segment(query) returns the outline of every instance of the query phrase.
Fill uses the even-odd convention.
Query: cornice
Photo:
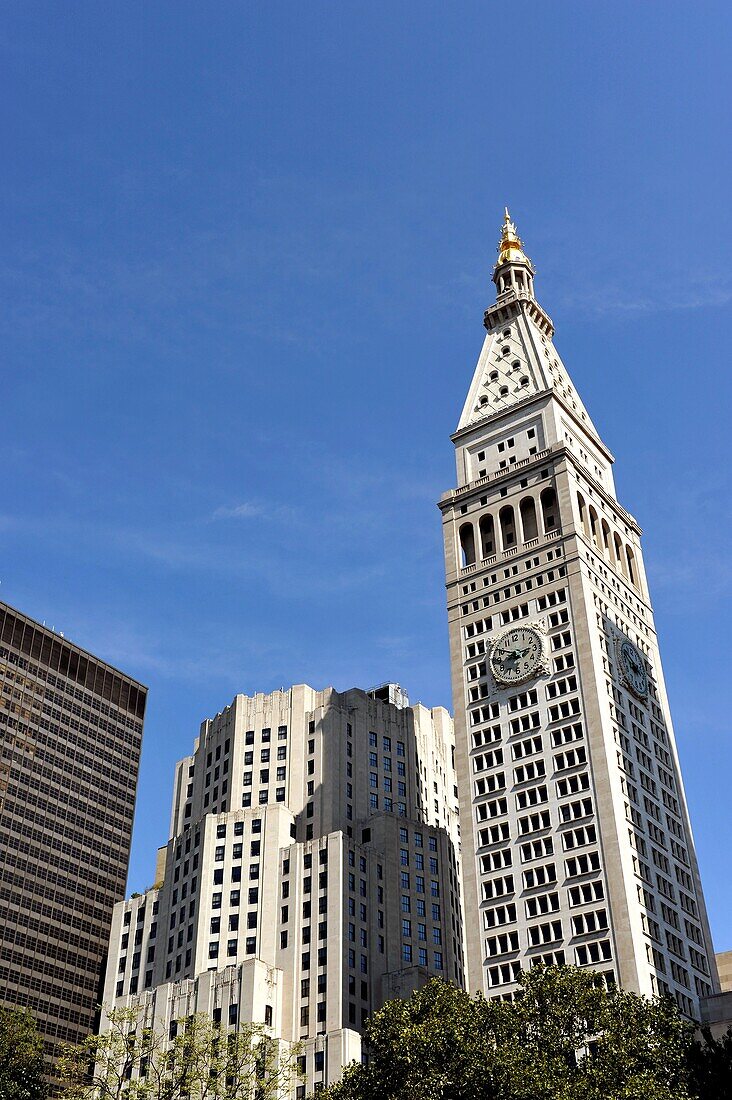
[[[492,411],[485,416],[468,424],[464,428],[460,428],[450,436],[451,442],[456,443],[472,432],[477,428],[481,428],[492,422],[499,422],[503,417],[512,415],[517,409],[527,409],[532,403],[551,395],[553,391],[552,387],[547,387],[538,392],[530,394],[516,401],[508,407]]]
[[[444,512],[457,501],[464,503],[466,498],[482,494],[487,485],[507,481],[519,472],[523,475],[535,467],[543,465],[549,459],[555,461],[564,458],[568,459],[571,465],[589,481],[596,492],[632,529],[640,537],[643,531],[635,519],[589,472],[565,443],[557,442],[551,446],[502,470],[495,471],[455,489],[449,490],[441,496],[437,506]]]
[[[554,327],[551,318],[539,304],[530,292],[525,290],[511,290],[500,296],[494,304],[486,309],[484,313],[484,327],[490,331],[516,314],[524,307],[526,311],[543,334],[552,339],[554,332]]]

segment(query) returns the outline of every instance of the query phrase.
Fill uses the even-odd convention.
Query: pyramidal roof
[[[497,288],[497,302],[486,311],[484,321],[487,333],[457,430],[468,428],[541,393],[552,392],[582,425],[599,440],[599,436],[553,343],[553,323],[534,297],[533,285],[534,269],[506,209],[493,279]]]

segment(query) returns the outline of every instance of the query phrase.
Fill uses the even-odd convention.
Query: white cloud
[[[243,503],[228,507],[219,507],[213,512],[212,519],[242,519],[253,518],[262,515],[264,511],[263,507],[252,502],[244,501]]]
[[[618,314],[633,315],[665,312],[688,311],[703,308],[721,307],[732,301],[732,288],[724,276],[707,281],[691,280],[680,285],[667,285],[658,289],[657,293],[629,294],[626,287],[612,284],[602,287],[596,284],[591,290],[579,292],[572,290],[558,295],[565,309],[581,310],[598,315]]]

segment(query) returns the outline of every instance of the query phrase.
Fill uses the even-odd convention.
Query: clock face
[[[624,640],[620,643],[618,652],[623,676],[630,689],[639,697],[645,697],[648,693],[648,679],[644,659],[638,650],[628,640]]]
[[[537,675],[543,664],[543,640],[539,631],[531,627],[515,627],[498,636],[493,645],[490,657],[490,667],[495,680],[500,683],[513,684]]]

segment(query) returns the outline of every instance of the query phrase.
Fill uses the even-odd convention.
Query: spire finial
[[[504,222],[502,227],[501,236],[497,251],[499,256],[497,266],[512,261],[524,262],[530,265],[530,262],[523,251],[523,245],[518,235],[516,227],[511,218],[507,205],[504,209]]]

